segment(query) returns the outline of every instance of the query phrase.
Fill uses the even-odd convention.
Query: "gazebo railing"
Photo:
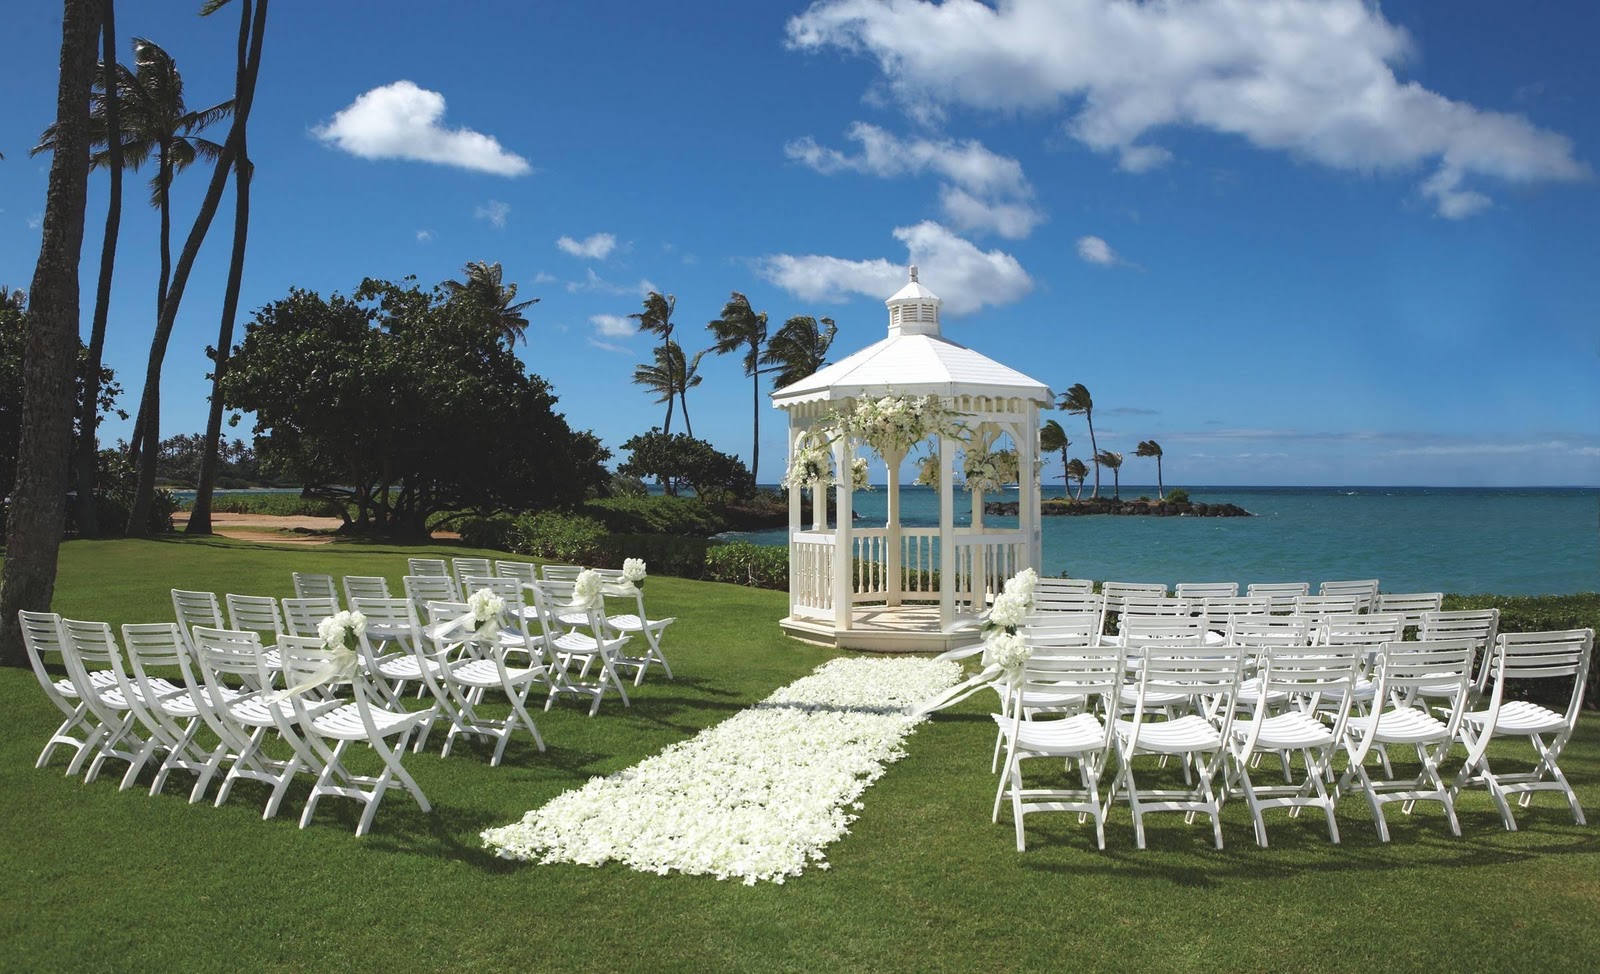
[[[954,546],[956,608],[959,613],[979,613],[986,608],[990,598],[1001,591],[1007,579],[1029,565],[1027,537],[1019,532],[957,535]]]
[[[831,618],[833,611],[833,558],[836,536],[833,532],[808,531],[793,534],[791,545],[790,595],[793,616],[802,617]]]
[[[856,528],[851,531],[854,602],[872,602],[886,599],[892,592],[889,555],[893,537],[887,528]],[[902,528],[900,532],[901,595],[912,597],[918,601],[936,601],[939,595],[935,577],[938,569],[938,528]]]

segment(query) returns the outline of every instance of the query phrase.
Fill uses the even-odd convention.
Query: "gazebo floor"
[[[780,626],[789,637],[810,643],[843,649],[883,653],[938,653],[979,642],[981,638],[977,629],[969,626],[954,632],[941,631],[938,605],[904,605],[900,606],[864,605],[853,608],[851,628],[839,632],[830,621],[790,617],[780,620]]]

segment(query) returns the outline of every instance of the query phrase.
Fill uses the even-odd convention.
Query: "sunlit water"
[[[1236,504],[1257,515],[1250,518],[1164,518],[1121,516],[1046,517],[1042,520],[1044,573],[1129,581],[1235,581],[1240,582],[1377,577],[1387,592],[1438,591],[1459,593],[1542,594],[1600,590],[1600,489],[1572,489],[1191,487],[1193,501]],[[929,487],[906,487],[902,489],[903,525],[937,526],[939,496]],[[883,524],[887,494],[881,489],[854,495],[859,525]],[[785,544],[784,529],[725,536],[769,544]],[[967,523],[968,494],[956,493],[957,523]],[[1123,486],[1123,498],[1156,493],[1153,487]],[[1017,518],[988,518],[996,527],[1015,527]],[[1045,489],[1046,496],[1061,496],[1060,486]]]

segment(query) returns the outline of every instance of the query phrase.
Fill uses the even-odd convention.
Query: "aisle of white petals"
[[[884,773],[885,765],[905,756],[900,743],[921,719],[908,716],[909,708],[951,686],[961,677],[957,663],[920,659],[836,659],[751,708],[616,775],[593,780],[526,814],[521,822],[481,833],[486,845],[505,858],[595,865],[615,860],[641,871],[715,875],[717,879],[738,878],[750,885],[799,875],[809,864],[826,869],[825,846],[847,833],[864,790]]]

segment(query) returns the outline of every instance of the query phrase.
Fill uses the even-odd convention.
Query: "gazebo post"
[[[835,473],[836,521],[833,560],[833,602],[836,631],[846,631],[851,628],[854,587],[853,583],[852,498],[853,488],[849,436],[841,433],[833,444]],[[822,506],[826,505],[826,494],[822,491]]]
[[[1038,571],[1041,567],[1040,548],[1040,472],[1037,464],[1039,427],[1037,406],[1030,402],[1024,405],[1024,420],[1017,440],[1019,471],[1019,529],[1026,540],[1026,566]]]
[[[939,552],[940,580],[940,627],[942,632],[948,632],[954,622],[956,573],[955,568],[956,562],[953,505],[953,460],[955,453],[955,441],[942,434],[939,438],[939,453],[940,473],[939,480],[940,502]]]
[[[886,606],[899,606],[903,603],[902,533],[898,477],[900,465],[905,455],[903,451],[884,456],[888,471],[886,504],[887,508],[886,525]]]
[[[792,477],[788,485],[789,545],[789,589],[790,615],[793,616],[804,579],[795,562],[795,550],[796,538],[804,530],[803,490],[798,477]],[[789,415],[788,448],[787,459],[791,462],[804,434],[804,428],[798,423],[796,415],[792,411]]]

